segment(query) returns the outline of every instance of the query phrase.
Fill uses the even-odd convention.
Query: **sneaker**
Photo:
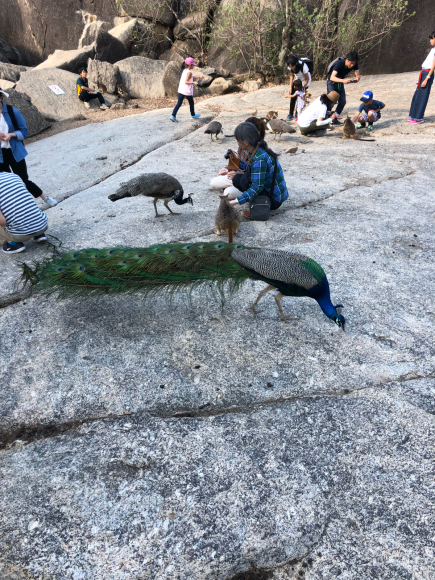
[[[361,123],[357,123],[356,125],[356,129],[361,129],[363,127]]]
[[[106,104],[102,104],[100,107],[101,110],[107,110],[109,108]]]
[[[245,219],[250,219],[250,211],[248,210],[244,210],[240,213],[242,213],[243,217],[247,218]]]
[[[368,131],[372,131],[373,129],[373,124],[368,124],[367,129]]]
[[[43,201],[48,205],[51,207],[53,207],[57,205],[58,204],[57,200],[54,199],[48,196],[47,195]]]
[[[331,125],[334,125],[339,126],[343,124],[340,122],[339,121],[336,117],[331,123]]]
[[[170,119],[174,122],[179,122],[174,115],[171,115]]]
[[[413,122],[416,124],[422,124],[426,122],[423,118],[422,120],[417,120]]]
[[[197,113],[198,114],[196,114],[192,116],[191,115],[191,119],[196,119],[201,117],[201,115]]]
[[[298,118],[297,119],[296,117],[295,122],[298,122]]]
[[[90,109],[90,105],[89,102],[84,102],[84,105],[86,109]]]
[[[47,241],[47,237],[46,237],[45,233],[33,237],[33,240],[38,243],[41,242]]]
[[[14,244],[10,244],[9,242],[4,244],[3,243],[2,251],[5,253],[11,254],[23,252],[26,249],[24,244],[22,242],[18,242]]]
[[[294,120],[294,116],[293,116],[289,114],[286,118],[286,120]]]

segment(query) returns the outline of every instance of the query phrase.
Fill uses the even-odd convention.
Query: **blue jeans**
[[[174,109],[173,110],[172,115],[175,117],[185,98],[187,99],[189,103],[191,116],[195,115],[194,107],[194,103],[193,96],[191,95],[186,95],[179,93],[178,94],[178,101]]]
[[[416,121],[423,120],[426,107],[429,99],[430,93],[434,78],[433,74],[429,79],[425,88],[420,86],[415,92],[412,100],[409,115],[411,119]],[[423,71],[422,74],[421,79],[422,83],[428,74],[428,71]]]
[[[334,112],[340,115],[343,110],[346,103],[346,98],[345,91],[343,83],[336,83],[327,79],[327,92],[335,91],[339,93],[339,98],[338,103]]]

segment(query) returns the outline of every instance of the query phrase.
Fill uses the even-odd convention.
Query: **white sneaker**
[[[86,109],[90,109],[90,105],[89,102],[84,102],[84,105]]]
[[[105,104],[104,104],[100,106],[100,109],[103,110],[107,110],[109,107]]]
[[[48,205],[51,207],[53,207],[57,205],[58,204],[57,200],[54,199],[48,196],[47,195],[43,201]]]

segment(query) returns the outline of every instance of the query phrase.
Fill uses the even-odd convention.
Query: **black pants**
[[[175,117],[185,98],[187,99],[189,103],[191,116],[195,115],[194,107],[194,103],[193,96],[191,95],[186,95],[179,93],[178,94],[178,101],[174,109],[173,110],[172,115]]]
[[[29,180],[28,176],[27,167],[25,159],[17,162],[14,157],[11,149],[4,149],[3,147],[2,151],[3,157],[3,161],[0,165],[0,172],[12,172],[20,177],[23,181],[27,189],[32,195],[35,198],[39,197],[44,193],[36,184]]]
[[[290,98],[290,107],[289,112],[290,116],[294,116],[294,112],[297,100],[297,97],[292,97],[294,98]],[[291,88],[291,94],[294,94],[295,90],[294,83]]]
[[[335,91],[339,93],[339,99],[336,107],[335,112],[340,115],[344,108],[346,104],[346,97],[344,85],[343,83],[336,83],[332,81],[328,80],[327,83],[327,92]]]
[[[273,210],[275,210],[279,208],[282,204],[282,202],[280,202],[271,197],[270,196],[271,205],[270,209]]]
[[[98,98],[100,105],[101,105],[105,104],[105,100],[100,92],[95,93],[97,94],[92,94],[87,91],[82,91],[79,96],[79,99],[84,102],[88,102],[93,99]]]

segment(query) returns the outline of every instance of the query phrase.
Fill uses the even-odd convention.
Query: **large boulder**
[[[8,90],[9,98],[4,97],[4,102],[13,106],[21,112],[26,122],[30,137],[39,133],[45,129],[51,126],[51,125],[31,102],[30,97],[25,94],[18,92],[15,90]]]
[[[185,40],[193,39],[200,35],[205,29],[208,18],[208,13],[205,11],[200,11],[198,12],[193,12],[179,21],[174,29],[174,35],[176,39]]]
[[[88,23],[79,42],[79,48],[91,44],[94,46],[96,60],[105,61],[113,64],[119,60],[125,59],[129,54],[129,52],[123,42],[122,42],[105,30],[105,23],[98,21]]]
[[[4,39],[0,38],[0,58],[2,62],[4,62],[19,65],[21,62],[21,57],[20,53],[7,42]],[[3,6],[2,9],[3,12]]]
[[[153,2],[146,2],[143,0],[121,0],[119,3],[122,12],[126,15],[138,18],[143,18],[147,20],[156,21],[169,26],[173,26],[175,23],[175,17],[171,9],[166,3]],[[178,3],[174,0],[173,4],[173,8],[176,9]]]
[[[13,82],[17,82],[20,78],[21,73],[31,69],[32,68],[20,65],[15,65],[7,63],[0,63],[0,79],[8,80]]]
[[[260,81],[252,80],[246,80],[243,84],[242,86],[243,90],[247,92],[251,92],[259,90],[261,87],[261,83]]]
[[[43,61],[57,49],[68,50],[76,48],[84,26],[83,12],[90,12],[99,19],[112,22],[117,13],[117,3],[113,0],[58,0],[54,1],[42,0],[7,0],[0,3],[1,7],[0,24],[0,36],[17,49],[21,55],[23,63],[34,66]]]
[[[208,91],[208,94],[217,95],[227,94],[233,92],[239,91],[240,89],[238,85],[232,79],[216,78],[207,89],[203,89]]]
[[[164,71],[163,78],[163,85],[166,96],[177,97],[178,93],[178,87],[183,68],[182,63],[176,61],[168,62]]]
[[[29,96],[33,105],[37,108],[44,117],[49,120],[60,121],[77,118],[81,118],[84,111],[83,103],[78,99],[76,85],[77,75],[65,70],[54,68],[50,69],[42,68],[23,73],[17,85],[16,90]],[[61,95],[56,95],[49,87],[49,85],[58,85],[65,93]]]
[[[163,83],[163,78],[165,69],[168,63],[160,60],[154,60],[139,56],[133,56],[117,62],[121,81],[126,87],[131,96],[137,98],[156,98],[165,96],[165,89]]]
[[[115,94],[117,82],[118,84],[119,69],[117,65],[114,65],[107,62],[103,62],[96,60],[89,59],[87,67],[88,71],[88,78],[90,82],[97,86],[103,86],[106,92]]]
[[[35,70],[50,68],[48,69],[57,68],[71,72],[78,73],[80,66],[86,66],[88,59],[93,58],[95,54],[95,46],[93,45],[84,46],[78,49],[65,51],[63,50],[57,50],[42,63],[35,67]]]
[[[16,84],[16,82],[14,82],[7,80],[0,79],[0,89],[7,92],[15,88]]]
[[[140,27],[139,23],[137,19],[133,18],[109,30],[109,33],[123,43],[126,48],[130,49],[132,43],[133,37],[135,33]]]

